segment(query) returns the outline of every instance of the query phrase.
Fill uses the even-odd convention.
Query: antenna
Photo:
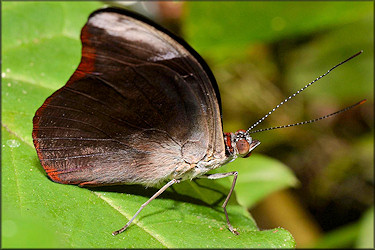
[[[346,111],[364,103],[368,100],[364,99],[354,104],[343,109],[327,115],[314,119],[306,121],[296,123],[292,124],[279,126],[275,127],[265,128],[267,129],[261,129],[249,132],[248,134],[256,133],[265,131],[277,129],[290,127],[307,124],[311,123],[327,118],[338,114]]]
[[[271,114],[282,105],[303,91],[308,87],[310,86],[322,78],[327,75],[333,70],[339,66],[345,63],[350,60],[359,55],[364,51],[362,50],[347,59],[341,62],[330,69],[324,74],[318,77],[314,80],[306,85],[302,88],[293,94],[291,95],[280,103],[274,108],[270,111],[264,116],[255,123],[249,128],[246,130],[245,134],[250,134],[249,132],[263,121]],[[313,122],[314,121],[308,122],[302,124],[304,124]],[[293,124],[289,126],[296,126]],[[333,115],[332,113],[331,115],[327,115],[329,116]],[[316,118],[319,120],[320,118]],[[355,104],[353,107],[356,106]],[[344,111],[343,109],[342,113]],[[321,119],[325,119],[323,118],[321,118]],[[342,111],[337,111],[340,112]]]

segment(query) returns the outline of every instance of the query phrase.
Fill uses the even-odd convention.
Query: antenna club
[[[367,99],[364,99],[359,102],[358,103],[357,105],[361,105],[367,101]]]
[[[346,61],[350,60],[359,55],[364,52],[362,51],[364,50],[361,50],[346,60],[344,61]]]

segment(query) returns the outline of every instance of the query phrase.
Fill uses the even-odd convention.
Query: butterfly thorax
[[[205,158],[201,160],[197,163],[189,163],[181,164],[174,172],[171,177],[183,180],[191,179],[196,178],[203,175],[209,171],[215,169],[232,161],[239,157],[245,158],[251,156],[251,151],[261,143],[259,141],[254,139],[250,136],[245,134],[245,130],[239,130],[234,133],[223,133],[225,148],[225,155],[219,158],[212,156],[205,156]]]

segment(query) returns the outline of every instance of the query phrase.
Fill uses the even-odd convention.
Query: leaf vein
[[[148,229],[140,222],[134,219],[133,224],[135,224],[142,229],[147,233],[154,238],[164,246],[168,248],[173,248],[177,246],[175,246],[169,243],[163,238],[158,234],[149,229]],[[107,203],[113,208],[124,216],[129,220],[132,216],[132,215],[126,213],[122,210],[118,209],[115,205],[112,200],[105,197],[95,192],[92,192]]]

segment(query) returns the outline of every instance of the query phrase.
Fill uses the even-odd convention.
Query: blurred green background
[[[299,247],[373,247],[373,211],[374,180],[373,157],[373,110],[374,51],[373,2],[210,2],[112,2],[87,2],[87,8],[64,8],[49,6],[50,11],[40,11],[40,5],[30,3],[27,14],[16,13],[37,27],[46,27],[45,31],[40,29],[36,32],[28,27],[13,27],[11,22],[1,23],[7,34],[2,37],[2,44],[12,44],[11,50],[24,42],[18,39],[20,33],[35,44],[43,43],[43,49],[34,53],[21,45],[17,55],[21,58],[24,51],[32,55],[25,64],[15,60],[8,60],[2,70],[2,99],[14,103],[24,100],[6,98],[9,82],[3,82],[8,77],[22,81],[26,71],[28,78],[42,86],[56,88],[60,87],[66,82],[56,82],[55,79],[67,79],[77,66],[81,48],[71,38],[78,39],[77,31],[84,25],[89,12],[104,5],[115,5],[135,10],[168,27],[184,38],[209,64],[218,82],[222,101],[224,131],[231,132],[249,127],[282,100],[338,63],[360,50],[364,50],[363,54],[340,67],[285,105],[256,128],[263,128],[293,123],[318,117],[338,110],[365,98],[367,102],[359,107],[329,119],[309,125],[260,133],[252,136],[262,142],[252,157],[239,162],[239,167],[245,167],[252,162],[260,166],[268,162],[256,157],[257,153],[268,156],[287,165],[299,181],[298,186],[289,176],[288,183],[263,194],[257,198],[248,198],[255,189],[266,190],[264,186],[245,186],[238,183],[237,198],[242,205],[246,205],[260,229],[283,227],[291,232]],[[18,131],[17,128],[24,128],[26,139],[30,140],[30,124],[24,124],[23,116],[29,116],[26,106],[22,106],[19,115],[2,117],[3,131]],[[73,59],[67,68],[65,61],[46,61],[43,69],[29,72],[30,67],[41,68],[33,63],[48,58],[50,51],[56,50],[56,46],[67,47],[70,54],[56,55]],[[80,16],[76,20],[67,18],[61,23],[50,24],[63,29],[61,36],[43,37],[51,31],[44,22],[57,13],[66,16]],[[27,225],[35,224],[34,219],[23,220],[11,212],[11,219],[2,223],[3,231],[11,229],[18,220]],[[5,12],[17,11],[13,4],[7,3]],[[32,155],[29,162],[37,165],[36,155]],[[234,163],[224,169],[232,171],[237,169]],[[49,238],[52,242],[57,243],[52,234]],[[41,222],[40,228],[49,228]],[[39,247],[44,246],[39,243],[31,246]],[[43,100],[38,100],[39,107]],[[276,173],[267,172],[270,176]]]

